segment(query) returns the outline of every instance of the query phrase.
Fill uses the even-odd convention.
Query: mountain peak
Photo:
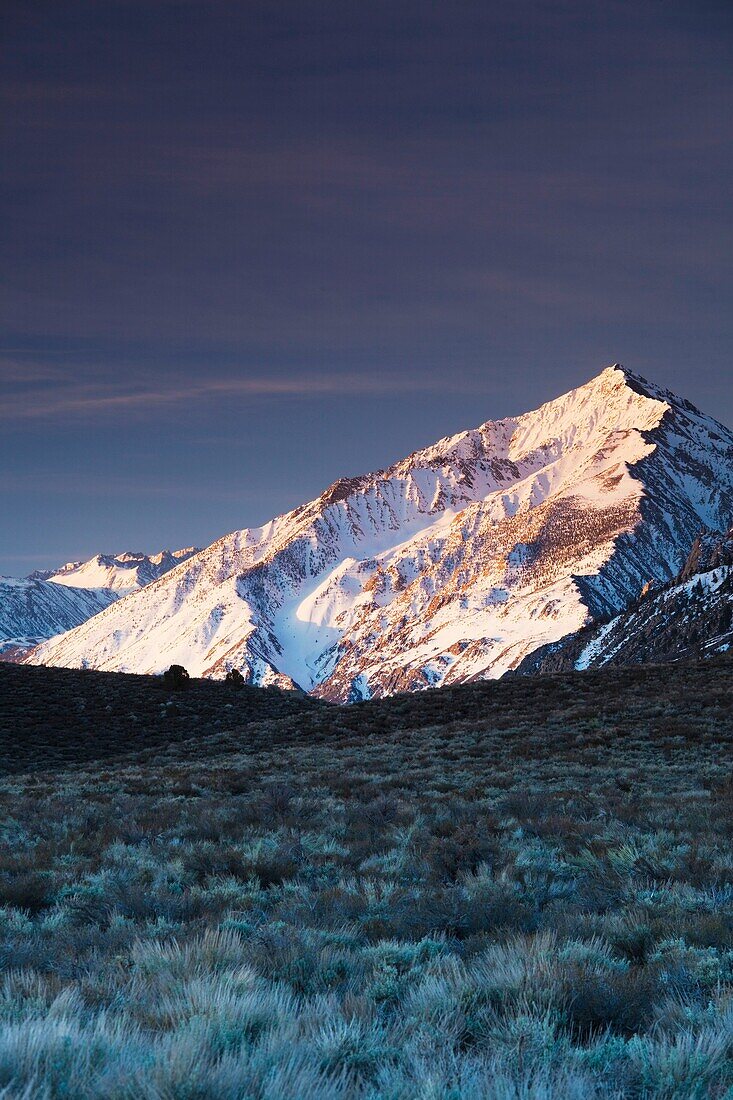
[[[631,374],[621,363],[617,362],[604,367],[596,377],[600,379],[603,378],[610,377],[618,373],[623,374],[625,378]]]
[[[592,616],[615,614],[628,604],[651,577],[666,581],[677,574],[701,525],[722,530],[733,520],[733,434],[686,402],[615,363],[584,385],[531,411],[449,436],[382,470],[360,477],[339,479],[318,498],[259,528],[233,532],[71,632],[38,648],[33,662],[154,673],[176,662],[196,675],[222,676],[230,667],[241,667],[252,683],[294,683],[315,694],[342,701],[504,674],[541,646],[575,631]]]
[[[627,388],[640,395],[658,400],[660,395],[665,395],[669,392],[620,363],[616,362],[607,366],[583,385],[574,390],[569,391],[571,395],[586,389],[606,395],[610,391],[619,391]]]

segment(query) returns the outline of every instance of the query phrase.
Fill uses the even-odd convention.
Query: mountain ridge
[[[504,674],[538,648],[579,630],[590,618],[620,612],[651,577],[666,581],[676,574],[700,526],[719,527],[733,518],[733,433],[683,399],[615,364],[582,386],[531,411],[448,436],[381,470],[332,483],[319,497],[259,527],[230,532],[139,592],[126,596],[77,629],[38,648],[31,662],[152,673],[171,663],[184,663],[195,675],[222,676],[232,666],[242,667],[251,682],[299,686],[326,699],[345,701]]]
[[[140,551],[125,551],[119,554],[98,554],[87,560],[69,562],[54,570],[36,571],[27,579],[47,581],[72,587],[92,589],[105,589],[124,594],[142,587],[158,579],[176,565],[197,553],[202,548],[190,547],[174,551],[165,549],[155,554],[148,555]]]
[[[576,633],[542,647],[526,658],[514,672],[521,676],[612,667],[625,667],[651,662],[677,662],[726,652],[733,647],[733,532],[702,531],[694,541],[684,565],[677,576],[666,583],[648,582],[636,600],[619,614],[605,621],[589,623]]]

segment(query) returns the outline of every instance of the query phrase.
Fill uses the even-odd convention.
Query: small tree
[[[240,690],[245,684],[245,680],[240,670],[233,668],[227,672],[224,682]]]
[[[190,676],[187,670],[182,665],[172,664],[163,676],[164,685],[171,690],[184,690],[189,686]]]

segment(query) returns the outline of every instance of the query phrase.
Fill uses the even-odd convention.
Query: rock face
[[[704,530],[696,537],[686,561],[679,575],[679,580],[684,583],[694,577],[705,574],[723,567],[727,568],[733,565],[733,527],[726,534]]]
[[[77,627],[127,593],[139,590],[197,552],[197,547],[173,552],[166,550],[151,556],[133,552],[116,555],[98,555],[88,561],[68,563],[57,570],[37,571],[25,578],[0,577],[0,654],[3,660],[19,660],[42,641]]]
[[[634,600],[647,580],[666,582],[677,575],[699,528],[724,529],[733,517],[733,434],[684,400],[615,365],[581,387],[529,413],[480,426],[441,441],[382,471],[336,482],[321,497],[259,528],[232,532],[147,587],[120,600],[82,626],[37,648],[31,662],[124,671],[157,672],[177,662],[195,675],[223,677],[231,667],[241,667],[250,682],[293,684],[324,698],[343,701],[503,675],[541,647],[578,631],[592,618],[614,616]]]

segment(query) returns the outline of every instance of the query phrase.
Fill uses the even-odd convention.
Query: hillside
[[[415,1100],[428,1096],[461,1100],[709,1100],[733,1089],[731,1006],[733,1002],[733,786],[733,659],[723,656],[669,670],[651,666],[475,684],[338,707],[272,689],[230,693],[223,683],[197,682],[173,701],[180,713],[162,717],[167,695],[147,677],[0,665],[3,766],[0,788],[0,1085],[7,1100],[158,1100],[162,1097],[228,1100]]]
[[[39,647],[30,658],[33,663],[149,674],[179,662],[199,676],[222,677],[230,667],[240,667],[252,683],[292,685],[332,701],[351,701],[500,676],[538,649],[577,631],[591,618],[609,617],[623,610],[649,580],[666,581],[676,575],[700,526],[721,529],[733,518],[733,433],[677,396],[615,365],[579,388],[531,412],[451,436],[381,471],[336,482],[319,498],[259,528],[234,531],[74,631]]]
[[[70,588],[36,578],[13,578],[0,576],[0,653],[6,659],[19,659],[45,639],[73,629],[101,611],[117,598],[114,592],[102,589]]]
[[[647,662],[674,662],[728,651],[733,645],[733,530],[725,534],[707,531],[697,537],[679,574],[669,582],[649,584],[635,601],[620,614],[602,622],[592,622],[575,634],[539,649],[518,666],[516,674],[523,675],[614,666],[621,667]]]
[[[267,730],[274,723],[289,719],[291,728],[325,705],[295,692],[246,686],[239,690],[213,680],[192,680],[188,691],[166,691],[161,678],[49,668],[38,668],[0,662],[0,771],[19,772],[98,762],[123,756],[145,759],[180,742],[191,742],[191,750],[205,752],[207,741],[222,731],[243,730],[254,724]]]
[[[334,747],[372,739],[374,744],[401,738],[408,731],[441,730],[444,738],[466,722],[481,730],[511,731],[519,727],[532,730],[532,737],[551,758],[561,745],[575,744],[581,732],[608,725],[616,738],[631,735],[640,723],[647,735],[666,741],[672,733],[668,715],[679,710],[687,738],[711,719],[715,738],[722,744],[729,737],[725,724],[733,707],[733,655],[724,654],[707,661],[680,663],[672,679],[665,665],[541,675],[530,681],[510,678],[361,702],[350,707],[334,706],[293,691],[246,686],[239,690],[212,679],[193,680],[187,691],[168,692],[159,677],[0,664],[0,768],[9,774],[114,761],[154,762],[160,753],[166,760],[200,760],[209,756],[263,749],[269,752],[274,745],[307,746],[311,740]],[[573,727],[569,743],[567,727]]]
[[[167,550],[149,556],[135,551],[116,555],[98,555],[88,561],[70,562],[57,569],[37,571],[24,578],[0,577],[0,652],[5,660],[22,660],[29,651],[44,641],[79,626],[108,606],[122,595],[135,591],[159,578],[171,569],[197,552],[197,547],[171,552]]]

